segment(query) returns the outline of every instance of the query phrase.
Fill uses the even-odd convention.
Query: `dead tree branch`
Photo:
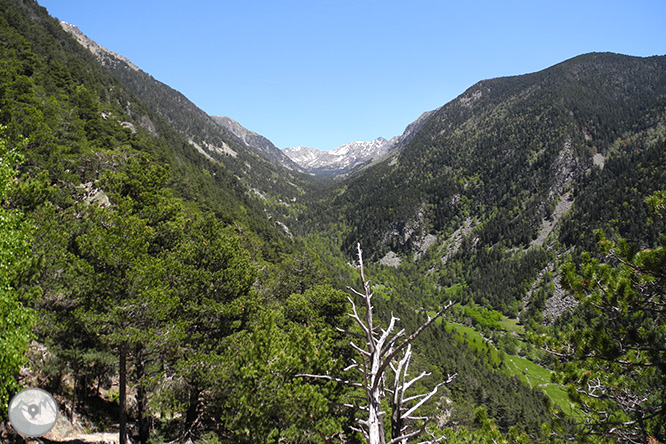
[[[362,373],[362,383],[325,375],[302,374],[298,376],[329,380],[342,383],[355,388],[362,388],[365,394],[365,404],[345,404],[359,409],[367,414],[366,418],[357,420],[358,427],[352,428],[363,435],[369,444],[386,444],[384,425],[383,420],[386,414],[380,406],[385,393],[390,393],[391,419],[391,438],[388,444],[406,444],[409,439],[427,432],[426,427],[430,417],[413,415],[436,394],[441,386],[450,383],[456,375],[449,376],[447,380],[438,384],[428,393],[406,396],[407,390],[412,389],[415,383],[431,374],[425,371],[410,380],[408,370],[412,355],[411,344],[422,332],[452,307],[453,302],[449,302],[432,317],[428,318],[416,331],[406,338],[404,329],[395,332],[397,323],[401,320],[392,314],[386,330],[374,323],[372,299],[374,295],[365,275],[361,246],[357,244],[358,266],[361,276],[363,291],[349,288],[352,295],[347,297],[351,305],[350,316],[360,328],[363,334],[343,331],[366,343],[359,345],[350,339],[349,344],[360,355],[360,361],[355,361],[344,370],[356,369]],[[392,387],[386,387],[388,369],[394,374]],[[352,296],[359,298],[365,309],[365,313],[361,313]],[[440,440],[429,440],[422,443],[432,443]],[[410,425],[415,421],[419,422],[420,426]]]

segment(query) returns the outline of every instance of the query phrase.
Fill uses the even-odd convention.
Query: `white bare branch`
[[[407,404],[408,403],[422,398],[427,396],[428,394],[429,393],[425,393],[421,394],[415,395],[405,398],[402,400],[403,404]]]
[[[371,355],[371,353],[363,349],[358,346],[352,341],[349,342],[352,347],[353,348],[357,351],[364,356],[366,356],[370,357]]]
[[[432,373],[423,371],[420,375],[405,383],[404,386],[403,391],[405,391],[409,389],[413,384],[424,377],[432,375],[430,374]]]
[[[354,332],[344,329],[337,327],[336,326],[336,331],[361,339],[366,339],[366,337],[358,333]]]
[[[347,287],[348,289],[358,296],[364,300],[365,300],[368,298],[372,299],[373,294],[365,294],[358,291],[352,287]]]
[[[384,348],[384,344],[390,334],[393,330],[395,326],[395,322],[399,319],[397,318],[392,315],[391,318],[388,328],[386,330],[382,329],[382,334],[380,338],[376,340],[375,348],[376,347],[379,351],[380,349],[380,355],[382,354],[381,352]]]
[[[357,368],[359,367],[358,363],[354,363],[350,365],[343,369],[343,372],[346,372],[352,369]]]
[[[418,420],[422,420],[426,421],[430,420],[430,418],[425,416],[410,416],[405,419],[407,419],[416,421]]]
[[[390,351],[397,340],[404,336],[405,332],[405,329],[402,329],[393,336],[389,341],[383,348],[381,352],[382,355],[385,355],[386,353],[390,353]]]
[[[366,334],[366,336],[367,336],[371,335],[371,331],[368,327],[360,317],[358,313],[356,305],[353,301],[348,295],[347,298],[351,304],[352,308],[352,313],[349,313],[349,316],[356,321],[356,322],[362,329]]]
[[[413,413],[432,397],[436,394],[439,388],[440,387],[452,381],[457,374],[452,377],[449,377],[449,379],[436,385],[432,391],[427,394],[423,399],[405,413],[401,416],[406,419],[408,417]]]
[[[349,386],[360,388],[364,387],[362,384],[339,378],[333,377],[329,375],[325,375],[303,374],[298,374],[294,377],[308,377],[318,379],[323,379],[332,381],[342,383]]]
[[[406,443],[408,439],[412,437],[417,436],[422,433],[425,429],[425,424],[424,426],[414,431],[408,433],[402,434],[401,435],[390,440],[388,444],[394,444],[399,442],[403,442]]]

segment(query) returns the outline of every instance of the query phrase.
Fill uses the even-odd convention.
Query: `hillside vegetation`
[[[108,52],[91,53],[33,0],[0,0],[0,257],[0,399],[2,406],[20,387],[39,386],[56,395],[63,420],[81,424],[89,430],[127,432],[135,442],[316,443],[364,441],[354,424],[363,415],[357,390],[334,381],[351,377],[343,370],[360,358],[342,329],[362,334],[352,323],[347,287],[360,284],[352,253],[360,242],[366,252],[376,320],[386,326],[394,313],[408,335],[450,300],[456,305],[415,341],[412,374],[433,373],[414,386],[423,393],[456,374],[421,411],[434,419],[419,438],[445,437],[450,443],[664,440],[663,413],[664,361],[663,282],[664,184],[666,180],[666,59],[602,54],[583,55],[535,74],[482,81],[433,113],[396,154],[341,182],[326,185],[270,161],[175,91]],[[0,440],[23,442],[5,420]],[[597,402],[590,384],[598,380],[605,397]],[[311,380],[302,374],[329,375],[331,380]],[[608,320],[604,306],[619,317]],[[626,424],[617,430],[602,424]]]

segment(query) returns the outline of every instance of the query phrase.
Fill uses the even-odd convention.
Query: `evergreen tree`
[[[563,267],[564,281],[581,303],[579,314],[560,336],[543,342],[560,360],[559,380],[568,384],[570,397],[583,412],[582,435],[597,435],[625,442],[645,442],[653,438],[663,443],[666,436],[666,236],[656,247],[639,251],[635,246],[621,238],[616,241],[608,240],[600,230],[597,235],[601,251],[601,256],[584,253],[578,266],[571,259]],[[666,192],[658,192],[647,200],[653,211],[662,217],[666,216]]]

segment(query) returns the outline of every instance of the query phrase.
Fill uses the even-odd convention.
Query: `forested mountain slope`
[[[7,42],[6,49],[26,67],[24,71],[6,76],[5,88],[12,88],[12,76],[23,75],[32,82],[24,85],[26,95],[35,91],[43,96],[55,98],[30,105],[40,114],[26,113],[26,118],[38,120],[43,116],[47,124],[34,123],[32,127],[13,128],[10,115],[11,106],[5,106],[6,123],[11,131],[18,131],[36,140],[33,130],[49,140],[32,144],[57,144],[42,152],[52,160],[59,159],[59,168],[72,174],[83,183],[90,181],[109,163],[102,149],[129,148],[149,151],[157,161],[169,164],[171,172],[171,184],[179,195],[215,212],[227,222],[240,222],[277,245],[285,243],[284,224],[276,222],[282,218],[279,213],[291,211],[285,202],[297,199],[309,184],[253,153],[234,136],[223,132],[222,128],[179,93],[158,82],[120,58],[111,64],[117,71],[111,72],[97,64],[96,57],[61,29],[55,28],[53,19],[44,15],[44,11],[34,12],[30,1],[21,6],[5,6],[7,13],[6,19],[15,19],[12,37],[24,39],[18,44]],[[111,142],[101,129],[93,129],[95,125],[110,131],[115,125],[130,135],[129,140]],[[127,69],[135,75],[126,74],[126,81],[146,95],[148,101],[141,101],[117,80]],[[72,117],[85,121],[94,119],[96,123],[86,123],[88,134],[73,133]],[[8,90],[5,101],[15,100],[20,108],[21,99],[12,98]],[[87,114],[83,114],[81,100],[90,108]],[[99,137],[106,142],[89,142]],[[89,165],[100,164],[93,172]],[[37,57],[28,57],[27,52],[34,52]],[[81,143],[81,136],[91,140]],[[108,52],[102,52],[108,63]],[[74,145],[75,149],[64,147]]]
[[[521,301],[540,270],[558,255],[552,248],[555,238],[546,236],[562,228],[560,252],[579,244],[581,236],[591,236],[591,230],[614,219],[609,213],[621,211],[621,203],[635,189],[626,182],[619,188],[602,179],[619,174],[642,183],[641,197],[664,184],[658,157],[649,164],[642,159],[657,155],[660,147],[648,142],[649,134],[662,132],[666,99],[666,57],[638,58],[604,53],[583,55],[534,74],[481,81],[435,113],[401,152],[332,190],[321,206],[312,205],[312,218],[339,227],[343,251],[351,251],[358,241],[367,247],[376,261],[389,257],[420,258],[429,250],[433,269],[441,274],[439,281],[444,287],[464,280],[472,287],[474,300],[517,315]],[[644,240],[655,238],[633,221],[617,223]],[[615,201],[604,210],[592,210],[607,202],[611,195]],[[508,276],[521,269],[516,288],[510,289],[515,280]],[[560,218],[572,207],[573,211],[564,224]],[[640,168],[641,174],[629,171]]]
[[[191,144],[191,149],[198,152],[212,161],[221,163],[249,189],[273,206],[278,206],[275,201],[286,202],[297,199],[305,192],[318,185],[312,179],[300,172],[299,168],[267,140],[258,135],[251,137],[239,129],[240,125],[232,125],[217,121],[214,117],[209,116],[181,93],[166,85],[141,70],[123,57],[101,47],[82,33],[74,25],[61,23],[64,29],[71,34],[120,80],[125,87],[133,93],[156,114],[162,117]]]
[[[347,224],[354,229],[346,239],[345,248],[359,241],[377,248],[377,255],[393,249],[397,252],[409,251],[417,240],[430,233],[457,229],[468,216],[477,220],[476,225],[484,224],[479,233],[481,241],[489,245],[501,242],[505,248],[526,247],[537,235],[542,221],[550,216],[558,200],[567,192],[576,188],[577,183],[593,166],[595,156],[600,159],[609,155],[616,139],[655,125],[663,112],[666,90],[666,57],[641,59],[612,54],[588,54],[567,61],[538,73],[479,82],[453,101],[439,109],[402,152],[358,178],[349,181],[333,202],[336,211],[343,210]]]
[[[650,217],[643,199],[666,182],[664,163],[664,57],[641,59],[608,54],[587,54],[536,74],[481,82],[416,125],[402,151],[353,178],[325,190],[305,176],[273,165],[175,91],[157,82],[119,56],[84,47],[32,0],[0,0],[0,195],[4,225],[0,225],[4,257],[15,257],[0,268],[0,332],[18,331],[22,334],[2,337],[11,347],[0,362],[0,398],[3,402],[20,385],[38,385],[54,393],[67,415],[90,428],[118,430],[124,423],[136,442],[360,442],[363,436],[352,429],[364,411],[344,405],[362,398],[355,389],[329,381],[308,380],[303,373],[349,378],[346,369],[358,358],[342,330],[363,333],[353,327],[345,286],[358,284],[358,271],[348,265],[353,247],[361,241],[368,260],[377,320],[386,325],[393,311],[409,333],[450,299],[456,302],[444,322],[434,325],[414,343],[413,373],[433,372],[414,387],[426,392],[451,374],[458,374],[423,410],[435,419],[430,429],[450,442],[546,442],[555,438],[548,430],[573,436],[577,430],[559,410],[570,406],[541,367],[538,385],[526,367],[537,368],[527,357],[548,366],[554,361],[525,342],[524,331],[546,334],[543,313],[557,280],[558,259],[564,252],[593,247],[591,230],[605,227],[648,247],[657,242],[664,222]],[[565,330],[583,317],[561,317],[552,331]],[[495,309],[522,320],[506,319]]]
[[[177,440],[198,439],[225,416],[231,442],[256,442],[256,436],[303,436],[321,420],[339,429],[350,420],[344,414],[337,420],[318,399],[337,396],[291,379],[299,371],[328,371],[308,357],[316,347],[334,344],[329,334],[336,310],[312,308],[314,303],[325,307],[344,296],[327,285],[313,258],[277,227],[269,205],[252,190],[251,173],[239,178],[226,161],[235,157],[224,154],[216,160],[197,151],[180,131],[131,92],[85,48],[61,28],[60,24],[32,0],[1,0],[0,5],[0,153],[3,220],[13,221],[1,227],[3,257],[17,257],[2,264],[0,400],[3,423],[0,439],[22,441],[5,422],[7,401],[20,385],[38,385],[52,392],[70,419],[92,418],[91,427],[123,429],[130,420],[129,434],[146,443],[151,432]],[[305,324],[296,314],[285,312],[290,294],[310,290],[313,297],[293,309],[310,311]],[[290,350],[289,362],[273,362],[270,369],[256,357]],[[270,381],[274,388],[257,397],[253,387]],[[298,275],[299,261],[310,261],[315,271]],[[304,407],[311,414],[320,409],[326,418],[296,413]],[[312,401],[294,404],[294,390]],[[277,174],[269,173],[264,184],[279,183]],[[310,422],[309,426],[285,419],[294,415]],[[169,411],[170,419],[159,425],[161,412]],[[259,159],[256,171],[262,171],[269,162]],[[130,409],[125,401],[128,392],[135,401]],[[268,401],[273,405],[270,413],[259,406]],[[242,158],[241,147],[227,143]],[[247,152],[247,161],[260,158]]]

